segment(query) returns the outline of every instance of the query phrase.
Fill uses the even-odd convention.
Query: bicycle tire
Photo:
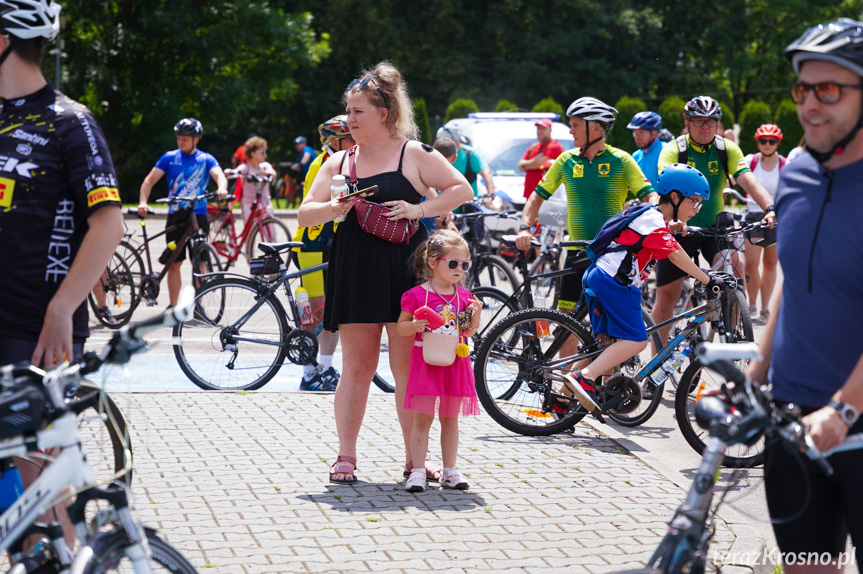
[[[266,242],[275,243],[282,243],[292,241],[292,236],[288,226],[281,221],[274,217],[265,217],[260,220],[260,224],[264,226],[269,230],[271,237],[266,239]],[[249,262],[255,257],[263,256],[265,254],[258,248],[258,244],[263,241],[261,228],[256,222],[254,227],[249,234],[246,248]]]
[[[474,261],[468,281],[468,288],[471,290],[476,287],[485,286],[497,287],[508,294],[514,292],[520,284],[511,267],[502,257],[491,253],[484,253],[477,256]]]
[[[546,277],[533,280],[531,288],[534,302],[538,301],[541,297],[545,302],[545,307],[554,309],[557,308],[561,281],[561,277]],[[542,255],[531,264],[529,271],[530,277],[550,272],[560,270],[559,262],[553,259],[548,255]]]
[[[128,323],[136,306],[136,291],[135,280],[129,266],[123,257],[116,252],[111,256],[104,272],[88,296],[89,303],[98,321],[103,325],[112,329],[118,329]],[[104,293],[106,303],[105,307],[99,307],[96,294],[97,287]]]
[[[89,464],[96,476],[97,484],[106,484],[113,480],[119,480],[131,485],[133,463],[132,444],[124,417],[113,399],[98,386],[84,379],[75,391],[74,395],[67,397],[67,405],[76,415],[76,421],[82,448]],[[110,455],[105,438],[105,432],[110,444]]]
[[[195,244],[193,248],[192,283],[197,291],[204,285],[214,279],[206,279],[196,278],[194,274],[218,272],[222,270],[219,254],[213,246],[205,241],[202,241]]]
[[[263,300],[259,308],[247,318],[243,316],[258,303],[267,287],[252,280],[234,278],[219,278],[205,284],[196,296],[194,318],[173,327],[173,335],[180,343],[174,345],[174,353],[181,369],[194,384],[205,390],[253,390],[262,387],[278,372],[286,357],[284,342],[289,330],[284,308],[275,295]],[[253,336],[254,340],[237,341],[236,337]],[[232,349],[230,345],[236,345],[236,357]]]
[[[643,400],[633,413],[619,414],[610,412],[606,415],[620,426],[633,427],[641,425],[651,418],[658,408],[662,398],[665,386],[665,381],[658,387],[652,390],[654,396],[649,400]],[[621,366],[621,370],[626,374],[631,376],[641,370],[641,360],[637,354]],[[642,317],[648,329],[655,325],[647,309],[642,306]],[[663,347],[658,331],[648,335],[658,350]],[[652,384],[643,380],[638,382],[644,393],[645,385]],[[644,404],[644,410],[636,410]],[[650,353],[650,344],[645,352]]]
[[[498,424],[516,433],[528,436],[546,436],[571,429],[587,413],[580,409],[558,415],[550,411],[551,393],[564,394],[562,384],[546,378],[542,371],[543,366],[556,355],[560,346],[571,334],[580,345],[591,344],[593,339],[588,330],[568,315],[550,309],[529,309],[519,311],[498,322],[483,339],[477,352],[474,367],[477,394],[485,410]],[[548,336],[537,334],[537,322],[548,322]]]
[[[700,428],[695,421],[694,414],[697,403],[706,390],[718,389],[724,380],[718,373],[704,368],[698,361],[692,360],[684,372],[677,390],[675,398],[675,412],[678,425],[685,440],[699,455],[703,454],[710,431]],[[733,468],[749,468],[762,465],[764,458],[764,436],[756,444],[751,447],[744,445],[732,445],[726,448],[723,466]]]
[[[110,531],[101,532],[90,539],[85,546],[78,552],[70,570],[73,574],[102,574],[119,571],[126,572],[133,571],[125,553],[126,548],[133,545],[126,532],[116,529]],[[161,572],[169,572],[173,574],[197,574],[194,566],[176,549],[148,528],[145,530],[148,544],[151,551],[151,564],[154,574]]]
[[[482,339],[491,327],[499,321],[513,313],[522,309],[521,305],[513,298],[507,295],[502,291],[494,287],[476,287],[471,292],[473,296],[484,304],[480,314],[481,318],[479,327],[476,332],[471,338],[475,350],[478,348]]]
[[[750,342],[754,342],[754,333],[749,309],[745,296],[741,290],[736,289],[731,293],[729,293],[724,306],[722,315],[726,331],[725,342],[729,343]]]
[[[376,372],[373,378],[373,382],[378,388],[384,392],[389,393],[394,393],[395,389],[394,385],[391,385],[387,380],[382,377]]]

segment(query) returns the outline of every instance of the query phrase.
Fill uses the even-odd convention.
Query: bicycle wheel
[[[181,342],[174,345],[174,354],[182,370],[193,383],[206,390],[252,390],[262,387],[277,373],[285,359],[286,353],[283,343],[289,331],[284,308],[274,295],[262,300],[267,287],[250,280],[231,278],[220,278],[207,283],[201,288],[196,297],[194,318],[174,327],[173,336]]]
[[[544,369],[562,355],[576,354],[579,346],[592,343],[593,339],[588,330],[568,315],[549,309],[531,309],[516,312],[496,324],[483,339],[475,357],[474,368],[477,394],[486,412],[497,422],[511,431],[528,436],[540,436],[553,434],[572,428],[586,413],[579,405],[577,410],[559,413],[553,410],[555,401],[568,395],[563,384],[547,377]]]
[[[742,291],[736,289],[728,294],[723,311],[723,320],[726,330],[725,342],[729,343],[746,342],[754,342],[754,335],[750,312],[744,295]]]
[[[500,256],[488,253],[484,253],[476,257],[468,281],[468,288],[473,289],[474,287],[485,286],[498,287],[507,294],[514,292],[520,284],[509,264]]]
[[[70,571],[74,574],[102,574],[110,572],[133,573],[134,569],[128,550],[135,546],[124,531],[115,529],[107,532],[100,532],[89,540],[86,546],[82,548],[76,556]],[[179,551],[157,536],[155,532],[146,527],[147,541],[151,551],[150,566],[154,573],[168,572],[175,574],[197,574],[194,566],[185,559]]]
[[[192,282],[197,292],[204,285],[214,279],[210,278],[204,279],[195,277],[195,274],[218,272],[222,270],[220,259],[218,253],[214,247],[208,243],[202,241],[196,244],[193,249]]]
[[[710,432],[698,426],[695,420],[695,407],[705,392],[719,389],[724,380],[719,374],[709,369],[704,368],[698,361],[693,360],[682,376],[675,399],[675,411],[678,425],[685,439],[698,454],[703,454]],[[749,468],[763,464],[765,438],[761,437],[757,443],[751,447],[742,444],[732,445],[726,448],[723,466],[734,468]],[[745,369],[746,361],[737,361],[738,367]]]
[[[128,323],[136,305],[136,291],[135,280],[129,266],[121,255],[115,252],[109,261],[106,269],[88,296],[89,303],[96,317],[101,324],[109,328],[117,329]]]
[[[623,414],[609,412],[608,416],[619,425],[629,427],[639,426],[651,418],[656,411],[662,399],[665,383],[656,388],[645,379],[640,381],[629,380],[640,387],[642,399],[631,411]],[[642,369],[645,362],[649,362],[651,358],[650,344],[647,349],[640,354],[629,359],[620,366],[620,370],[626,377],[633,377]],[[648,311],[642,306],[642,318],[647,329],[653,328],[654,323]],[[649,339],[659,350],[663,346],[657,330],[648,334]]]
[[[541,300],[545,302],[545,307],[554,309],[557,308],[557,303],[561,279],[560,277],[547,277],[537,279],[531,282],[531,289],[534,302]],[[531,265],[528,273],[533,276],[559,270],[560,267],[558,261],[554,260],[549,256],[543,255],[535,260]]]
[[[98,386],[85,379],[71,396],[67,396],[67,406],[77,415],[76,419],[81,445],[89,465],[93,470],[98,484],[103,485],[115,480],[120,480],[131,485],[132,471],[132,446],[123,415],[112,398]]]
[[[378,388],[384,392],[389,393],[395,393],[395,387],[382,377],[376,372],[373,378],[373,382]]]
[[[479,327],[472,338],[474,349],[477,349],[481,340],[492,326],[498,321],[511,314],[520,310],[521,308],[518,302],[499,289],[492,287],[477,287],[471,291],[473,297],[484,303],[480,314],[481,318]]]
[[[258,247],[259,242],[278,243],[282,243],[292,241],[292,236],[287,225],[274,217],[266,217],[261,219],[260,226],[256,225],[249,234],[247,242],[247,254],[249,262],[254,257],[264,256],[264,254]]]
[[[207,216],[212,218],[210,221],[210,230],[208,238],[208,242],[212,245],[218,254],[226,260],[224,268],[226,271],[236,259],[237,253],[237,248],[232,234],[233,228],[233,218],[227,214],[220,211]]]

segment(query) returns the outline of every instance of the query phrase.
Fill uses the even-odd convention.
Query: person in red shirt
[[[535,122],[538,142],[531,144],[518,164],[518,169],[526,173],[525,178],[524,197],[528,198],[543,177],[542,165],[547,161],[556,159],[563,151],[561,144],[551,138],[552,124],[551,119],[542,119]]]

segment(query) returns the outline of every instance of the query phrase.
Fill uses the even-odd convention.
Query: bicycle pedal
[[[149,307],[156,306],[158,303],[158,301],[154,298],[147,300],[147,306],[151,306]]]

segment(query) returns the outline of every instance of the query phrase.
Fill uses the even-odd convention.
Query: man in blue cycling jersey
[[[193,198],[205,193],[211,176],[215,179],[219,196],[227,196],[227,180],[216,159],[211,155],[198,149],[197,146],[203,134],[203,126],[196,118],[183,118],[174,127],[178,148],[162,155],[141,185],[138,212],[144,218],[148,212],[148,200],[153,186],[166,174],[170,197]],[[183,226],[188,216],[183,204],[172,204],[169,209],[166,227],[177,225],[182,226],[164,235],[167,243],[179,241],[186,230]],[[186,253],[181,252],[169,270],[167,275],[170,306],[176,305],[182,285],[180,270]],[[195,202],[193,207],[199,226],[205,233],[209,231],[209,222],[207,216],[207,200],[203,199]]]
[[[863,23],[843,18],[811,28],[784,50],[799,79],[790,89],[805,136],[806,153],[786,165],[781,173],[776,198],[778,257],[785,276],[780,299],[774,306],[760,346],[764,359],[750,365],[750,375],[759,382],[771,382],[776,400],[801,405],[810,436],[822,452],[839,446],[849,435],[863,432],[859,414],[863,408],[863,342],[856,319],[863,317],[863,226],[859,225],[863,202],[860,186],[863,173]],[[782,441],[768,441],[765,464],[765,491],[780,552],[832,557],[830,563],[784,564],[785,574],[842,573],[847,537],[850,533],[858,564],[863,562],[863,450],[842,451],[827,458],[835,473],[828,478],[813,461],[784,447]]]
[[[658,175],[658,166],[659,156],[664,143],[659,139],[659,133],[662,128],[661,117],[657,112],[645,111],[634,115],[627,128],[632,131],[633,138],[638,148],[632,155],[638,165],[651,184],[655,186]]]

